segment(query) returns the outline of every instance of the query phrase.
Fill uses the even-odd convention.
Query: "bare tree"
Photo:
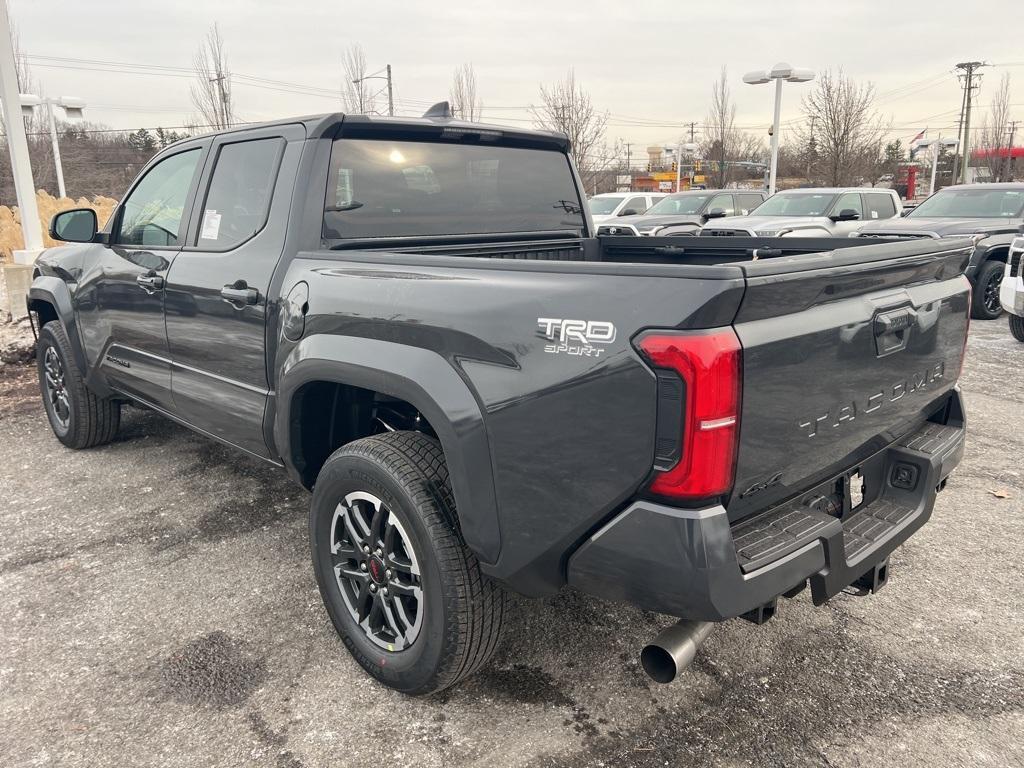
[[[343,105],[348,113],[367,114],[376,112],[376,100],[378,93],[373,87],[373,82],[367,79],[370,74],[367,69],[366,58],[361,45],[355,43],[346,50],[343,61],[343,66],[345,81],[342,88]]]
[[[735,123],[736,106],[732,100],[727,77],[727,69],[723,66],[719,80],[713,85],[711,106],[706,119],[701,146],[701,154],[705,161],[710,161],[710,174],[713,186],[717,188],[725,188],[730,176],[730,162],[733,161],[738,138]]]
[[[454,116],[459,119],[473,122],[481,119],[483,105],[478,93],[475,71],[471,62],[462,65],[455,70],[449,96],[451,109]]]
[[[841,69],[835,72],[827,70],[819,76],[810,94],[803,99],[802,107],[807,123],[797,131],[802,145],[810,144],[810,125],[814,126],[815,156],[811,165],[812,176],[834,186],[853,184],[876,177],[882,162],[882,140],[886,128],[874,107],[875,93],[872,83],[858,84],[847,78]]]
[[[999,87],[992,99],[989,112],[984,121],[977,149],[983,150],[984,157],[978,162],[989,169],[989,179],[1000,182],[1005,163],[1001,152],[1008,147],[1010,116],[1010,73],[1003,73]]]
[[[230,88],[231,73],[228,64],[224,43],[216,23],[211,28],[193,59],[195,79],[191,89],[191,98],[201,120],[206,126],[221,129],[227,128],[236,122]]]
[[[530,109],[538,126],[547,130],[558,131],[567,135],[571,145],[571,151],[584,182],[588,187],[594,172],[604,166],[609,155],[604,139],[608,116],[608,112],[599,112],[593,106],[589,95],[576,80],[574,70],[570,69],[564,79],[549,86],[540,85],[541,104],[537,106],[531,105]]]

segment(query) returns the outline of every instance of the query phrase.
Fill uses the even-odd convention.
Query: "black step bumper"
[[[810,581],[814,603],[820,604],[884,563],[892,552],[926,522],[932,511],[936,495],[963,456],[965,428],[959,390],[955,390],[946,409],[947,424],[928,422],[860,465],[876,479],[873,497],[841,519],[806,507],[802,498],[733,525],[721,504],[703,509],[679,509],[647,501],[636,501],[589,538],[568,560],[568,583],[582,591],[683,618],[716,621],[741,616]]]

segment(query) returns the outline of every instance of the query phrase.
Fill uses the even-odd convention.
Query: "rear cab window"
[[[350,239],[570,231],[577,235],[583,234],[586,219],[567,155],[557,150],[490,145],[341,137],[333,142],[323,225],[324,239]]]

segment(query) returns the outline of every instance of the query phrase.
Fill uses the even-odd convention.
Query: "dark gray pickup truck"
[[[485,663],[499,641],[507,589],[538,597],[568,586],[684,619],[643,651],[644,666],[658,680],[671,680],[715,622],[741,616],[761,623],[807,586],[816,604],[844,591],[873,592],[886,582],[888,555],[924,523],[963,450],[964,414],[957,383],[964,352],[970,294],[963,272],[973,245],[969,240],[878,241],[752,238],[595,238],[564,136],[455,122],[440,108],[422,120],[333,115],[255,126],[182,141],[154,157],[101,231],[91,210],[64,211],[51,222],[53,236],[73,243],[40,255],[28,302],[38,330],[39,377],[47,417],[61,443],[82,449],[115,439],[123,404],[147,407],[284,470],[311,492],[310,537],[314,569],[327,610],[347,648],[370,674],[395,689],[419,695],[450,686]]]

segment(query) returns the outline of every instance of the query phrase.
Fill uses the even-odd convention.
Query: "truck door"
[[[192,426],[262,457],[270,457],[262,425],[270,388],[266,358],[267,316],[273,304],[268,301],[269,284],[284,247],[294,175],[305,132],[301,125],[287,125],[227,134],[216,138],[200,185],[186,243],[171,267],[166,284],[166,328],[171,361],[171,389],[177,414]]]
[[[89,266],[79,279],[75,302],[88,360],[117,391],[157,407],[171,411],[169,358],[163,319],[164,283],[170,266],[181,247],[200,174],[203,153],[209,141],[185,143],[180,150],[162,157],[142,173],[112,217],[107,242],[87,245],[97,253],[83,262]]]

